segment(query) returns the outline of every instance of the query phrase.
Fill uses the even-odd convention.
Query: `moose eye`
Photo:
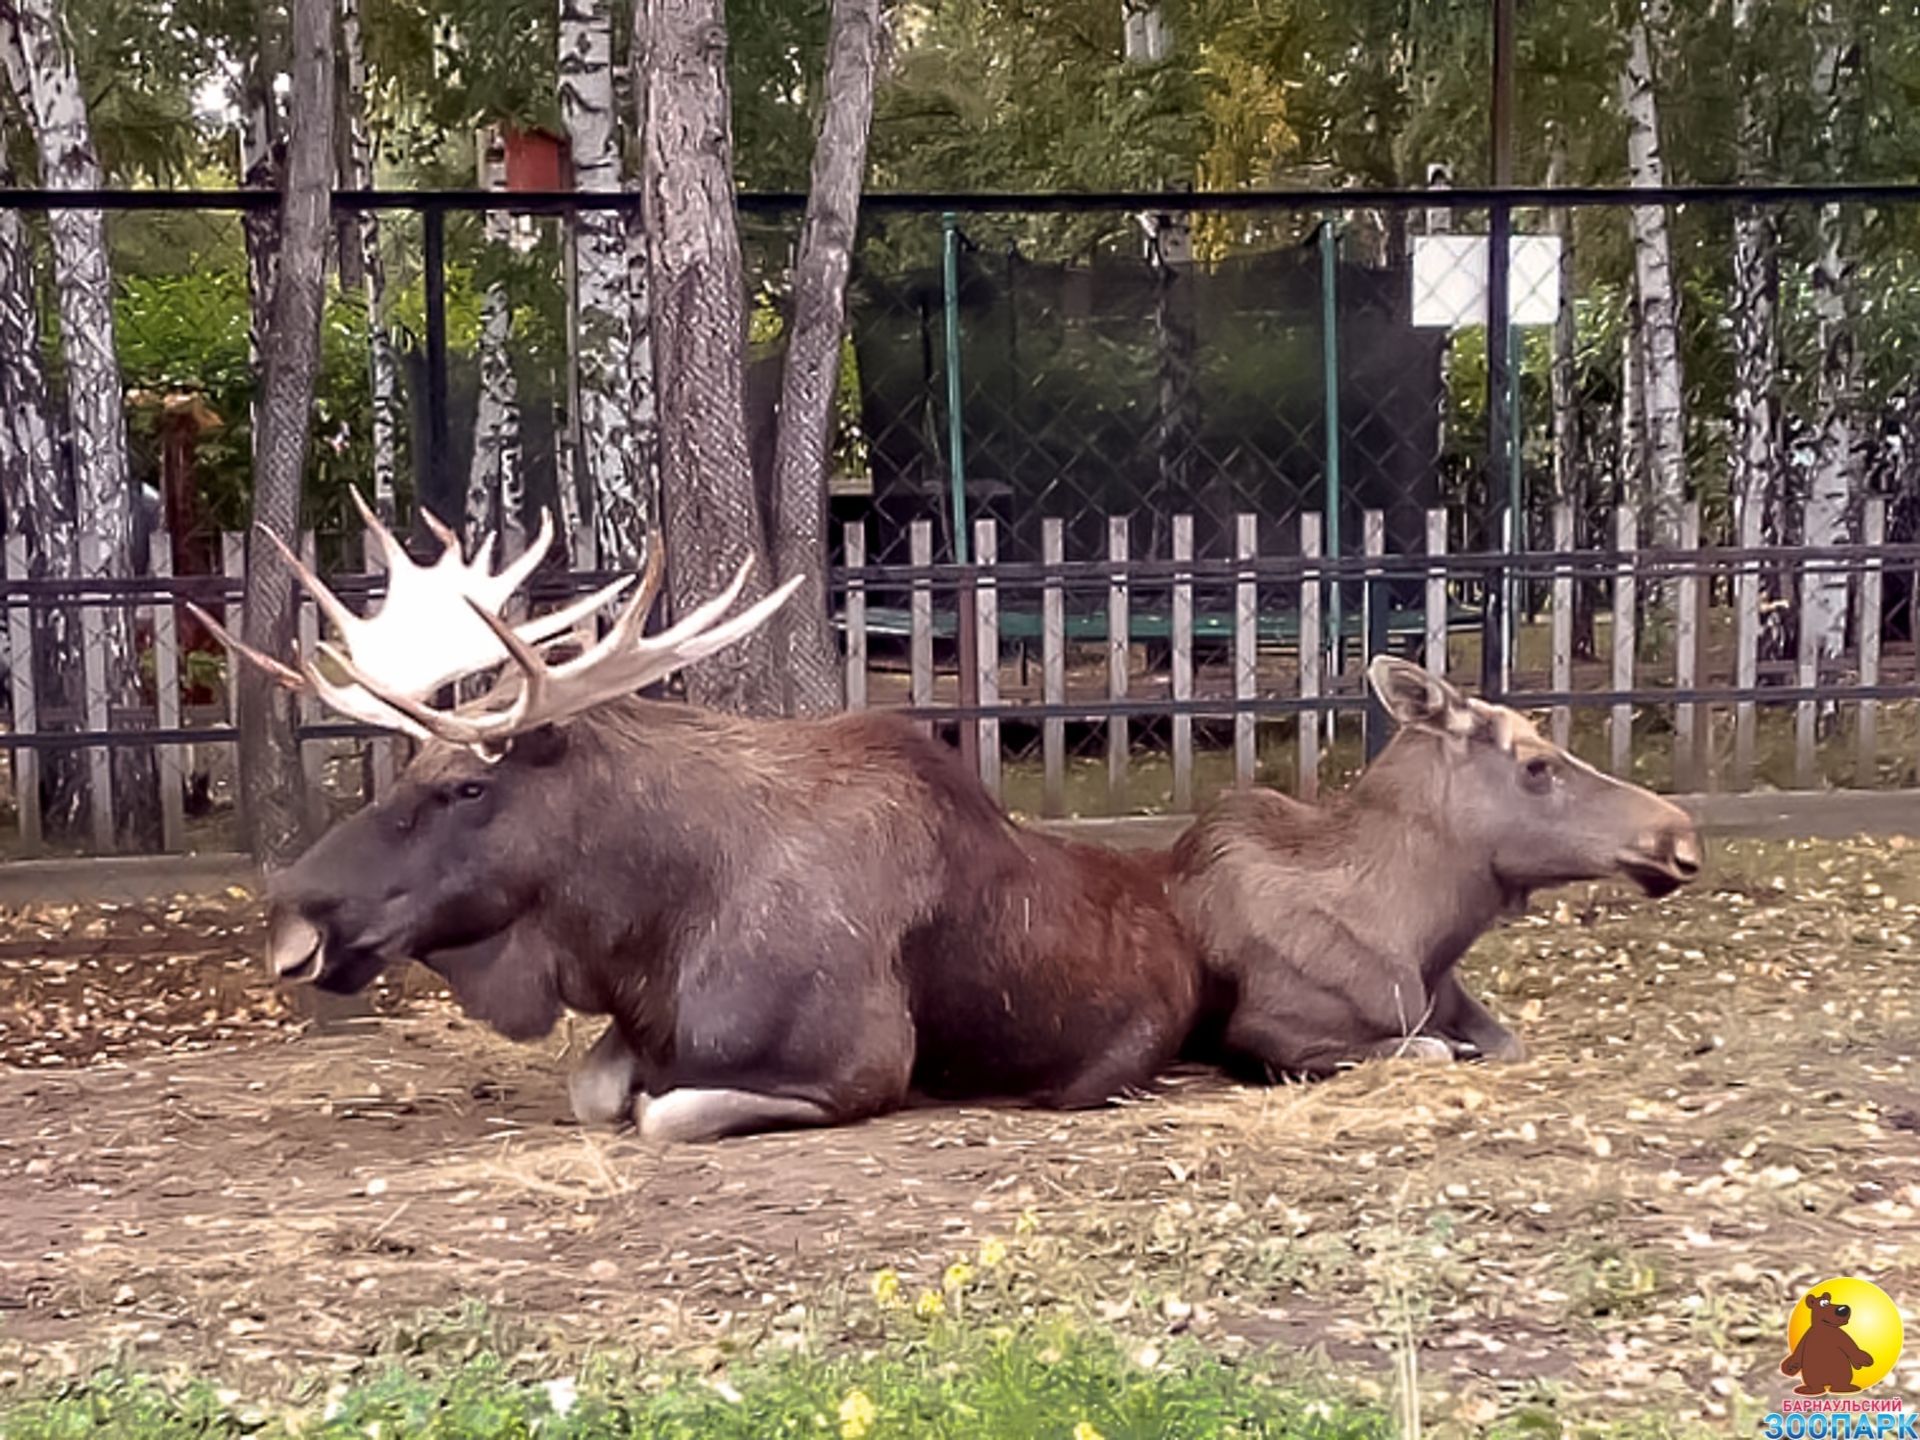
[[[1536,757],[1528,761],[1524,768],[1525,783],[1528,789],[1535,792],[1542,792],[1551,786],[1554,776],[1554,767],[1552,762],[1545,758]]]
[[[487,792],[487,787],[481,782],[474,780],[459,782],[454,791],[455,798],[461,801],[476,801],[483,798]]]

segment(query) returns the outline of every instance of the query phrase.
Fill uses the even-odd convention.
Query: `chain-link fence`
[[[1577,750],[1669,787],[1908,783],[1914,771],[1912,551],[1920,518],[1920,188],[1845,187],[1816,191],[1452,192],[1232,196],[870,197],[856,248],[831,477],[833,598],[854,703],[910,706],[955,734],[1014,805],[1044,812],[1185,808],[1234,779],[1331,783],[1378,742],[1357,677],[1371,652],[1409,648],[1471,683],[1544,710]],[[245,226],[273,197],[105,196],[139,524],[126,580],[76,579],[40,554],[30,485],[10,475],[7,579],[16,826],[29,842],[103,846],[114,826],[96,799],[109,746],[161,742],[166,848],[231,844],[225,659],[171,597],[238,598],[256,383]],[[578,267],[566,211],[628,198],[396,195],[338,213],[343,275],[327,308],[306,515],[322,571],[353,577],[364,563],[347,486],[383,491],[421,544],[420,511],[530,530],[542,509],[567,521],[548,591],[584,589],[595,570],[592,441],[582,430]],[[750,317],[745,416],[758,480],[769,484],[797,217],[795,198],[744,196],[740,215]],[[312,781],[342,806],[360,802],[402,758],[311,713]],[[111,694],[84,643],[93,615],[133,608],[144,692]],[[1507,345],[1489,354],[1488,293],[1509,296]],[[508,459],[496,405],[505,376],[512,405]],[[39,226],[47,197],[4,196]],[[60,396],[59,347],[47,337],[47,383]],[[1486,237],[1514,231],[1504,266]]]

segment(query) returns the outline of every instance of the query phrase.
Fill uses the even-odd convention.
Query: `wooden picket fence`
[[[1076,740],[1103,751],[1107,810],[1139,809],[1135,782],[1149,764],[1169,771],[1161,803],[1183,813],[1205,798],[1199,761],[1218,758],[1221,783],[1277,782],[1312,797],[1341,735],[1332,717],[1366,711],[1363,669],[1381,644],[1475,689],[1482,630],[1474,600],[1493,582],[1495,556],[1448,553],[1449,515],[1429,513],[1420,556],[1387,555],[1382,514],[1364,515],[1358,556],[1324,556],[1321,516],[1302,515],[1294,553],[1262,555],[1255,516],[1235,516],[1231,560],[1195,561],[1193,517],[1172,517],[1170,555],[1135,556],[1128,517],[1110,517],[1104,554],[1069,559],[1060,520],[1043,521],[1038,564],[1000,564],[1000,526],[976,521],[970,567],[936,565],[932,524],[911,525],[907,565],[868,565],[865,527],[848,526],[835,583],[849,707],[901,707],[964,740],[990,790],[1004,796],[1013,767],[1028,784],[1027,740],[1038,753],[1036,810],[1065,813]],[[1913,644],[1883,645],[1880,617],[1888,583],[1910,585],[1920,549],[1887,546],[1884,502],[1864,507],[1861,545],[1833,551],[1702,546],[1697,507],[1680,517],[1676,550],[1643,551],[1631,511],[1616,515],[1609,547],[1574,552],[1572,511],[1555,514],[1556,555],[1511,562],[1536,619],[1519,626],[1519,652],[1505,659],[1509,703],[1547,712],[1555,740],[1596,746],[1599,736],[1577,732],[1576,714],[1599,711],[1606,729],[1599,763],[1630,774],[1638,747],[1669,746],[1672,789],[1751,788],[1763,711],[1792,709],[1791,786],[1814,789],[1834,780],[1834,713],[1846,715],[1852,784],[1882,783],[1884,706],[1916,697]],[[86,749],[91,847],[113,849],[114,795],[108,742],[85,745],[86,737],[141,735],[158,753],[165,849],[192,845],[183,799],[189,774],[235,740],[231,686],[213,704],[189,705],[169,536],[152,537],[151,584],[137,596],[51,596],[9,583],[5,607],[13,792],[20,854],[43,845],[38,737],[57,732]],[[349,733],[303,697],[302,773],[309,790],[348,805],[385,792],[406,758],[404,739]],[[30,641],[33,613],[56,604],[78,614],[86,683],[77,713],[55,712],[36,691]],[[152,703],[127,713],[107,703],[103,618],[114,604],[129,608],[152,649]],[[1784,572],[1799,611],[1800,652],[1788,663],[1762,664],[1763,572]],[[1847,585],[1850,619],[1843,653],[1821,656],[1812,647],[1817,586],[1791,583],[1824,571]],[[1604,653],[1582,660],[1575,652],[1575,586],[1595,592]],[[236,592],[244,576],[245,536],[222,537],[223,571]],[[321,638],[318,610],[303,596],[296,627],[304,649]],[[8,578],[26,575],[24,541],[10,536],[4,551]],[[1291,763],[1262,762],[1261,738],[1291,746]],[[1388,586],[1419,592],[1420,604],[1387,609]],[[1671,628],[1653,637],[1642,622],[1655,609]],[[1340,610],[1340,594],[1359,591],[1358,610]],[[239,624],[239,601],[227,600],[226,621]],[[377,583],[378,555],[358,573]],[[1722,732],[1729,764],[1713,759]]]

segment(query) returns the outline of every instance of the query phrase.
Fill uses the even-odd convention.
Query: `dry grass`
[[[1561,1418],[1649,1414],[1732,1422],[1753,1399],[1774,1399],[1786,1313],[1799,1287],[1837,1273],[1865,1273],[1910,1305],[1920,1293],[1920,1085],[1914,1078],[1914,929],[1920,912],[1920,858],[1902,842],[1723,847],[1701,888],[1660,904],[1572,891],[1481,944],[1470,979],[1527,1038],[1533,1058],[1507,1067],[1377,1063],[1323,1084],[1250,1089],[1189,1073],[1152,1098],[1088,1115],[936,1108],[841,1130],[668,1150],[563,1124],[562,1041],[516,1048],[485,1035],[428,993],[394,993],[384,1018],[302,1038],[250,977],[225,980],[234,934],[162,967],[192,1044],[161,1045],[160,1022],[101,1051],[34,1035],[50,1013],[82,1035],[73,995],[110,994],[124,959],[109,945],[54,984],[0,980],[1,1106],[0,1373],[44,1377],[108,1351],[258,1376],[352,1362],[393,1323],[424,1308],[487,1301],[555,1349],[622,1342],[723,1357],[805,1325],[828,1340],[859,1335],[869,1276],[884,1266],[921,1288],[986,1238],[1025,1232],[1020,1273],[997,1302],[1010,1313],[1067,1309],[1151,1344],[1177,1333],[1227,1355],[1261,1347],[1397,1409],[1406,1433],[1455,1434],[1534,1406]],[[16,944],[50,929],[45,917],[12,917]],[[76,913],[50,928],[56,938],[100,919]],[[1895,1381],[1920,1388],[1920,1353]]]

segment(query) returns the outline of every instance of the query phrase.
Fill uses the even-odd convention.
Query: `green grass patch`
[[[1066,1325],[982,1328],[944,1319],[903,1327],[875,1349],[826,1357],[800,1351],[751,1358],[719,1370],[650,1368],[643,1357],[602,1355],[585,1358],[571,1374],[538,1379],[538,1367],[490,1351],[442,1365],[429,1356],[386,1360],[355,1379],[293,1400],[260,1401],[208,1382],[105,1371],[0,1409],[0,1435],[9,1440],[59,1440],[87,1436],[156,1440],[195,1437],[416,1437],[451,1440],[625,1436],[749,1440],[801,1437],[884,1440],[888,1437],[1054,1437],[1058,1440],[1157,1440],[1162,1437],[1296,1437],[1300,1440],[1368,1440],[1391,1433],[1383,1414],[1279,1385],[1252,1368],[1230,1365],[1196,1346],[1143,1358],[1115,1336]]]

